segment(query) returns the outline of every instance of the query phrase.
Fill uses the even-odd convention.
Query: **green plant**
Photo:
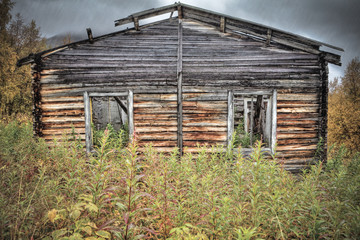
[[[127,148],[119,147],[110,136],[111,129],[105,130],[94,154],[87,155],[77,140],[73,141],[67,137],[53,143],[51,148],[41,140],[33,138],[31,124],[12,123],[0,125],[0,143],[3,148],[0,155],[0,235],[6,239],[82,239],[107,239],[111,238],[128,239],[146,238],[153,239],[341,239],[355,239],[359,235],[360,209],[360,158],[357,154],[349,155],[343,147],[329,147],[329,158],[327,163],[320,162],[299,176],[295,176],[282,169],[276,158],[276,154],[269,156],[263,154],[261,141],[253,146],[252,155],[244,157],[240,150],[229,153],[221,146],[197,148],[197,152],[188,152],[180,157],[177,149],[169,153],[158,153],[155,148],[148,146],[145,151],[139,153],[136,140],[129,144]]]

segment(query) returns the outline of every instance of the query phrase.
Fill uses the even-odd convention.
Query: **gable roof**
[[[237,35],[249,37],[259,41],[265,42],[266,44],[275,43],[281,44],[292,48],[314,54],[321,54],[327,62],[341,66],[341,56],[336,54],[320,50],[320,47],[327,47],[339,51],[344,51],[343,49],[326,43],[321,42],[298,35],[260,24],[238,18],[215,12],[196,7],[178,2],[174,4],[139,12],[132,14],[125,18],[115,20],[115,26],[119,26],[130,23],[134,23],[134,27],[132,28],[97,37],[91,40],[94,41],[108,37],[120,33],[132,30],[139,30],[151,24],[140,26],[139,21],[145,19],[168,13],[171,13],[170,18],[172,18],[174,12],[177,12],[179,19],[189,19],[213,26],[222,32]],[[90,39],[83,40],[64,45],[35,54],[30,54],[29,56],[19,60],[17,64],[19,66],[34,62],[37,58],[49,55],[77,44],[86,43],[90,41]]]

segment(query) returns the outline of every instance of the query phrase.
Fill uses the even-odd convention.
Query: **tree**
[[[329,126],[328,139],[330,144],[344,144],[347,148],[353,152],[360,151],[360,62],[358,58],[354,58],[348,65],[344,76],[339,83],[338,79],[336,79],[330,84],[329,103],[329,113],[328,128]]]
[[[28,55],[33,52],[37,52],[46,49],[46,40],[40,36],[40,30],[36,25],[35,20],[28,24],[25,24],[20,14],[17,14],[14,20],[12,20],[10,12],[12,8],[13,4],[10,0],[2,0],[0,4],[0,29],[0,93],[0,119],[5,117],[14,116],[20,113],[30,114],[32,108],[31,79],[30,66],[27,66],[19,68],[16,67],[16,63],[19,59]]]

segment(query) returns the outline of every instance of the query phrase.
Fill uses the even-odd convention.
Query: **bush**
[[[196,155],[188,153],[180,158],[177,149],[168,154],[157,153],[150,145],[140,156],[135,141],[124,148],[112,144],[111,130],[104,130],[95,154],[87,157],[79,142],[61,142],[50,148],[43,141],[33,138],[30,125],[13,122],[7,125],[0,125],[0,143],[3,148],[1,152],[0,181],[2,190],[0,194],[0,234],[5,239],[83,239],[137,239],[141,238],[186,239],[337,239],[345,238],[356,239],[360,233],[360,193],[360,161],[359,154],[345,162],[343,150],[333,148],[327,165],[318,164],[312,167],[310,171],[299,176],[295,176],[283,170],[277,163],[276,159],[265,159],[261,152],[261,144],[257,143],[250,158],[246,159],[240,154],[234,154],[235,158],[230,158],[221,148],[203,149]]]

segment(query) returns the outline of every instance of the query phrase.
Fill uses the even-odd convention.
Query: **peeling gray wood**
[[[182,81],[182,70],[182,51],[183,46],[182,44],[183,34],[183,30],[182,21],[183,20],[179,19],[178,34],[178,49],[177,70],[177,119],[178,123],[177,130],[177,144],[181,155],[183,152],[183,108]]]
[[[127,107],[128,105],[128,119],[129,137],[130,141],[132,141],[134,136],[134,114],[133,110],[134,104],[134,97],[133,92],[134,91],[130,90],[128,92]]]
[[[278,90],[274,89],[271,98],[272,105],[271,103],[272,109],[272,115],[271,132],[271,146],[272,152],[274,155],[275,151],[277,135],[277,91]]]
[[[84,101],[85,119],[85,133],[86,151],[90,153],[92,144],[91,137],[91,117],[90,104],[90,100],[88,92],[85,91],[83,95],[84,97]]]
[[[233,138],[234,128],[234,96],[233,91],[228,91],[228,111],[227,128],[227,145],[230,146],[232,141],[233,141],[232,136]]]
[[[126,92],[109,92],[105,93],[107,92],[102,93],[98,92],[91,92],[87,94],[89,95],[87,96],[92,97],[121,97],[126,96],[129,94]]]

